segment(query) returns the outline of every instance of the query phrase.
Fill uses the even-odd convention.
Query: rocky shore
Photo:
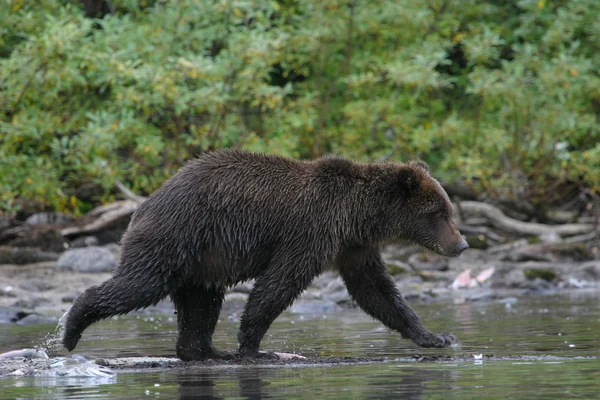
[[[471,248],[459,258],[444,258],[411,244],[396,244],[385,246],[383,253],[390,272],[404,296],[411,302],[451,301],[455,302],[495,300],[551,291],[600,287],[600,251],[595,243],[570,243],[563,241],[532,243],[524,238],[515,241],[482,249]],[[28,247],[0,246],[0,324],[29,324],[55,321],[87,287],[98,284],[109,278],[118,263],[120,246],[114,243],[102,244],[96,237],[90,236],[74,244],[82,247],[71,248],[59,253],[40,248]],[[311,286],[289,310],[295,313],[330,313],[345,307],[352,307],[353,303],[342,281],[335,273],[327,272],[315,280]],[[232,310],[228,318],[235,318],[241,308],[226,305],[244,303],[252,286],[252,281],[237,285],[228,292],[224,311]],[[171,312],[172,306],[168,298],[146,312]]]

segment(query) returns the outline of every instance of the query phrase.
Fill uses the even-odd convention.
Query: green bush
[[[541,203],[554,201],[572,188],[600,191],[600,4],[595,0],[559,1],[522,1],[431,0],[427,1],[289,0],[254,2],[239,0],[204,1],[114,0],[115,13],[100,19],[85,19],[80,3],[63,0],[36,2],[16,0],[0,2],[0,208],[11,213],[26,204],[78,213],[113,198],[115,180],[123,180],[139,193],[151,193],[186,160],[204,150],[232,147],[309,159],[327,153],[342,154],[357,160],[405,160],[419,157],[429,162],[437,174],[448,180],[462,179],[492,196]]]

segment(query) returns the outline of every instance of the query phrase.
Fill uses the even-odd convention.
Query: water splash
[[[36,347],[48,353],[53,355],[57,355],[62,349],[62,339],[64,335],[65,331],[67,317],[69,313],[70,307],[60,318],[54,332],[48,334],[44,337],[42,341],[38,343]]]

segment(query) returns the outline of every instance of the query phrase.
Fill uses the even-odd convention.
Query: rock
[[[496,254],[500,254],[509,253],[514,251],[520,248],[528,246],[529,242],[525,239],[520,239],[506,244],[504,244],[490,247],[486,252],[491,255]]]
[[[32,310],[38,307],[51,304],[51,301],[49,299],[42,297],[28,297],[26,298],[22,298],[16,301],[12,306],[18,308]]]
[[[408,262],[414,269],[421,270],[432,270],[444,271],[448,270],[448,258],[436,254],[431,252],[423,252],[414,254],[409,257]]]
[[[82,248],[87,247],[98,246],[100,243],[97,237],[93,236],[83,236],[77,238],[70,242],[70,246],[72,249],[77,248]]]
[[[476,291],[468,292],[468,293],[465,298],[466,301],[470,302],[487,301],[494,300],[495,298],[493,291],[489,290],[478,290]]]
[[[37,247],[45,251],[58,252],[65,250],[65,241],[58,227],[54,225],[30,225],[26,224],[9,229],[10,232],[4,231],[3,234],[11,233],[8,235],[15,238],[8,241],[6,245],[17,247]]]
[[[581,264],[579,268],[586,273],[593,279],[597,281],[600,280],[600,261],[592,261]]]
[[[342,309],[339,305],[332,301],[328,300],[308,300],[300,299],[293,304],[289,312],[300,314],[322,314],[338,312]]]
[[[108,249],[103,247],[87,247],[89,248],[74,249],[65,251],[57,261],[57,268],[60,270],[66,270],[89,273],[100,272],[109,272],[113,270],[117,267],[117,259],[113,253]]]
[[[32,292],[42,292],[54,289],[57,287],[50,281],[37,278],[33,278],[33,279],[23,282],[19,286],[21,289]]]
[[[338,304],[342,304],[352,302],[351,297],[348,292],[346,287],[341,278],[337,277],[337,278],[331,281],[322,291],[322,295],[323,299],[331,301]]]
[[[536,279],[526,281],[525,284],[525,288],[529,289],[531,291],[542,291],[547,290],[552,288],[552,284],[549,282],[543,279],[539,278],[534,278]]]
[[[254,280],[250,280],[252,281],[243,282],[238,284],[230,290],[233,292],[249,294],[251,291],[254,285]]]
[[[489,240],[485,235],[481,234],[471,234],[465,236],[465,239],[468,243],[471,249],[479,249],[483,250],[488,249],[491,245]]]
[[[320,289],[324,289],[330,282],[339,278],[339,275],[335,272],[330,271],[326,271],[326,272],[315,278],[311,284],[311,285]]]
[[[116,243],[110,243],[103,246],[103,247],[107,249],[114,255],[117,260],[120,260],[121,256],[122,246]]]
[[[241,302],[245,303],[246,302],[248,298],[248,294],[236,292],[232,292],[225,295],[224,301],[229,302]]]
[[[560,242],[562,239],[561,237],[558,233],[554,232],[550,232],[539,236],[540,241],[545,244],[551,244]]]
[[[593,260],[594,256],[591,250],[585,245],[581,243],[555,243],[551,244],[545,244],[523,247],[516,250],[505,255],[503,259],[518,262],[536,261],[543,262],[570,261],[582,261]]]
[[[528,280],[533,280],[539,278],[551,283],[553,281],[560,276],[554,271],[550,269],[534,268],[525,268],[523,272],[525,276]]]
[[[22,325],[45,324],[52,323],[56,323],[59,319],[55,317],[41,315],[36,313],[31,313],[15,322],[17,323],[15,324]]]
[[[558,287],[565,288],[574,288],[578,289],[583,288],[596,287],[596,282],[588,281],[571,277],[572,278],[568,278],[565,282],[561,282]]]
[[[83,293],[81,292],[73,292],[62,297],[61,300],[62,302],[67,303],[71,303],[78,297]]]
[[[417,245],[415,245],[409,242],[402,243],[402,242],[386,245],[382,250],[382,258],[388,262],[391,260],[405,261],[406,262],[411,255],[419,252],[423,252],[423,248]]]
[[[30,215],[25,222],[30,225],[46,225],[50,224],[57,225],[64,225],[72,223],[73,219],[69,216],[61,212],[54,213],[50,212],[41,212]]]
[[[1,307],[0,310],[0,324],[12,323],[17,321],[19,318],[18,316],[20,312],[15,309],[3,307]]]
[[[46,261],[54,261],[58,259],[59,255],[53,252],[43,251],[39,248],[35,247],[24,247],[4,246],[0,246],[0,264],[15,264],[20,265],[29,264]]]
[[[502,277],[496,276],[492,284],[492,288],[499,288],[503,287],[512,288],[524,288],[526,285],[527,279],[522,269],[516,268],[510,271]]]
[[[527,247],[516,250],[518,251],[507,253],[502,259],[507,261],[520,262],[534,261],[549,262],[555,261],[555,259],[550,253],[544,252],[543,253],[536,249],[529,247]]]
[[[412,268],[408,264],[401,261],[395,260],[391,260],[387,265],[388,272],[393,276],[396,275],[400,275],[405,274],[412,270]]]
[[[0,297],[16,297],[17,295],[15,294],[14,287],[10,285],[7,285],[0,287]]]

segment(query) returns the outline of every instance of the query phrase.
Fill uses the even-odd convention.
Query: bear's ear
[[[409,194],[419,188],[420,184],[420,179],[419,174],[415,171],[413,166],[407,165],[408,166],[401,167],[396,174],[396,186],[399,191],[405,194]]]
[[[430,169],[427,163],[421,160],[417,160],[409,162],[409,165],[413,167],[417,167],[422,169],[428,172],[430,172]]]

